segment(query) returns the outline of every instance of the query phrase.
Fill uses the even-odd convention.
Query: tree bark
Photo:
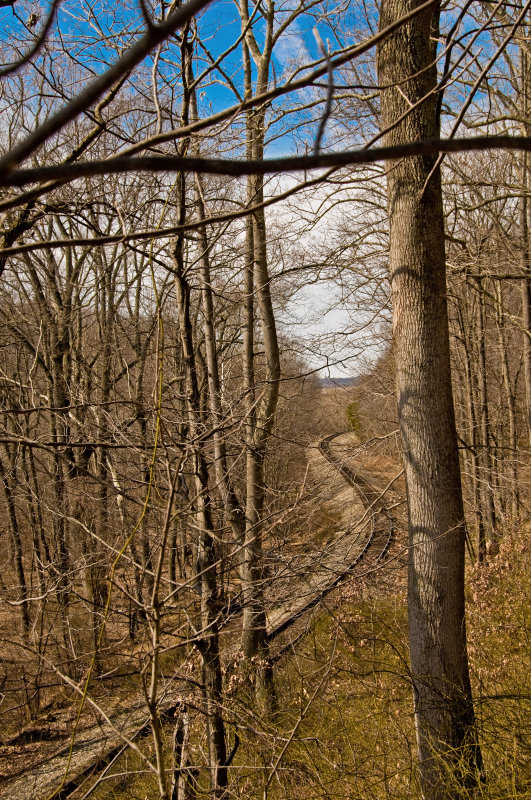
[[[421,785],[425,799],[457,798],[477,783],[481,768],[481,758],[476,736],[466,648],[464,588],[465,527],[452,392],[446,294],[444,227],[440,170],[432,157],[413,157],[388,164],[388,206],[390,226],[390,269],[393,300],[393,329],[397,370],[398,409],[408,494],[409,538],[409,582],[408,597],[410,652]],[[388,87],[381,93],[382,131],[394,125],[385,135],[385,145],[398,145],[439,136],[435,94],[430,96],[418,107],[410,109],[437,85],[435,62],[439,9],[434,6],[405,25],[381,43],[378,54],[378,83]],[[384,28],[420,4],[414,0],[382,0],[379,27]]]

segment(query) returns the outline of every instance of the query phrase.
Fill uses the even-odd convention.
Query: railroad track
[[[375,517],[371,517],[373,528],[372,533],[361,554],[360,559],[366,555],[369,549],[378,550],[379,545],[383,545],[375,560],[380,563],[387,554],[393,540],[395,529],[395,522],[384,501],[381,492],[377,491],[359,472],[354,470],[338,456],[332,452],[330,445],[335,439],[345,434],[332,434],[319,442],[319,450],[322,455],[331,465],[335,467],[342,476],[356,491],[367,511],[373,510],[378,513],[379,522],[375,525]]]
[[[319,452],[357,493],[367,517],[368,532],[365,538],[356,527],[339,535],[327,553],[314,560],[316,566],[309,583],[299,577],[300,587],[298,593],[292,590],[291,595],[300,595],[283,607],[276,608],[269,621],[267,635],[270,644],[281,643],[273,657],[276,662],[306,631],[297,632],[296,626],[310,611],[318,606],[338,586],[357,575],[362,576],[379,567],[387,555],[394,536],[394,522],[379,492],[362,476],[344,461],[332,448],[333,440],[344,434],[334,434],[322,440],[318,446]],[[104,724],[81,731],[75,742],[68,780],[53,800],[66,800],[86,778],[110,767],[127,749],[118,731],[122,731],[131,740],[139,739],[150,730],[144,703],[135,701],[130,709],[120,711],[111,718],[112,728]],[[52,757],[40,764],[36,764],[14,780],[1,781],[0,789],[3,800],[46,800],[61,783],[70,744],[68,740]],[[160,705],[160,714],[167,718],[171,716],[177,704],[175,699],[169,697]],[[291,634],[295,625],[296,634],[282,645],[282,640],[289,629]]]
[[[368,514],[369,533],[361,548],[353,560],[347,560],[340,569],[335,568],[335,577],[330,580],[299,608],[268,632],[268,638],[270,643],[291,627],[303,616],[322,602],[335,588],[356,575],[356,568],[363,562],[364,574],[378,567],[387,555],[394,536],[394,521],[385,504],[381,495],[365,478],[355,471],[332,450],[331,443],[344,433],[337,433],[328,436],[319,442],[318,449],[321,454],[357,493],[365,510]]]

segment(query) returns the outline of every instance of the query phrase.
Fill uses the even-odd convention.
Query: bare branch
[[[213,159],[171,156],[149,156],[134,158],[115,158],[106,160],[18,170],[0,178],[0,186],[23,186],[29,183],[52,180],[71,181],[81,177],[138,172],[202,172],[206,174],[232,176],[261,175],[369,164],[421,155],[431,155],[439,153],[458,153],[499,149],[510,150],[531,151],[531,136],[492,135],[479,137],[456,139],[432,139],[379,148],[355,150],[307,156],[298,156],[259,160],[249,160]]]

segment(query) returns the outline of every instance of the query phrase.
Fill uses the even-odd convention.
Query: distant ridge
[[[359,379],[358,377],[326,377],[324,378],[320,378],[319,381],[320,387],[325,389],[334,388],[345,388],[354,386],[358,383]]]

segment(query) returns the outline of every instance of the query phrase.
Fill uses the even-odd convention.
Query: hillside
[[[244,683],[232,685],[226,719],[240,741],[231,766],[231,786],[235,796],[297,798],[301,796],[338,798],[348,796],[407,798],[417,794],[413,759],[414,737],[408,673],[405,569],[407,562],[400,507],[400,481],[389,458],[365,454],[355,434],[347,434],[332,440],[331,451],[341,468],[330,469],[320,489],[324,514],[338,522],[335,534],[327,537],[318,567],[308,568],[317,557],[307,553],[296,567],[296,546],[287,562],[299,583],[279,577],[275,592],[277,610],[270,615],[270,629],[282,630],[276,676],[277,708],[273,719],[255,715]],[[469,646],[474,694],[481,723],[481,741],[489,784],[485,798],[526,797],[531,789],[531,689],[527,657],[531,622],[527,600],[530,579],[528,537],[515,530],[505,536],[498,555],[485,567],[468,565]],[[133,737],[144,752],[149,739],[147,710],[139,695],[121,702],[122,711],[109,711],[114,734],[102,718],[92,729],[87,715],[74,738],[67,789],[57,797],[106,799],[151,796],[156,787],[135,754],[123,746],[122,736]],[[44,800],[60,786],[71,741],[74,708],[45,714],[0,749],[3,777],[2,796],[10,800],[25,796]],[[187,757],[199,789],[205,776],[193,766],[202,746],[198,711],[187,705],[185,683],[167,682],[159,709],[185,709],[190,726]],[[393,541],[383,561],[377,546],[372,559],[363,554],[367,535],[374,535],[374,521],[365,513],[383,501],[384,531],[391,513],[395,520]],[[340,570],[349,559],[344,548],[348,540],[359,563],[348,576]],[[341,464],[353,481],[362,480],[360,499],[354,502]],[[169,747],[175,723],[165,710],[164,733]],[[323,476],[323,455],[310,455],[313,471]],[[279,609],[278,600],[286,591],[299,599]],[[121,678],[119,692],[125,699],[130,678]],[[92,764],[103,770],[104,782],[91,773]],[[286,620],[297,618],[297,625],[285,628]],[[14,780],[9,774],[22,769],[24,774]],[[311,609],[310,615],[297,613],[297,607]]]

